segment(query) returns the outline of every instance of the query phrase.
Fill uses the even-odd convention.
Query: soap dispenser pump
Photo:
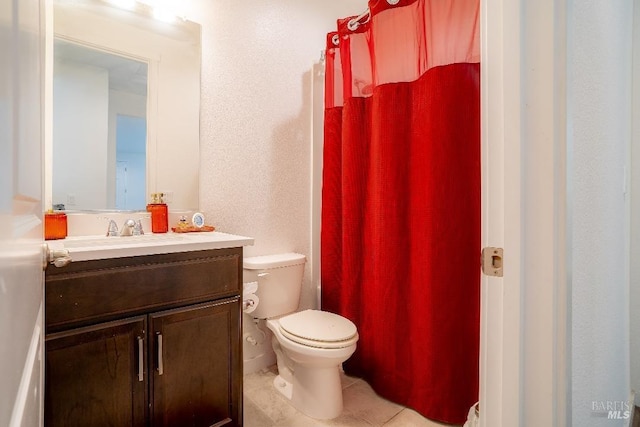
[[[164,195],[163,193],[151,193],[151,202],[147,206],[147,211],[151,213],[151,226],[153,233],[168,233],[168,208],[163,199]]]

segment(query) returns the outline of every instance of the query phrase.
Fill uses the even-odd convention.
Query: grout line
[[[359,382],[364,382],[364,380],[357,378],[349,384],[343,387],[343,392],[346,389],[351,387]]]
[[[404,407],[402,409],[388,420],[382,424],[382,427],[386,426],[387,425],[393,421],[396,418],[404,411],[408,408]]]

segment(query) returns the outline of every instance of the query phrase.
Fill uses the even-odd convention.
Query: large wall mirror
[[[46,176],[47,200],[55,207],[70,210],[144,210],[150,193],[164,192],[171,208],[178,210],[196,209],[198,205],[199,153],[200,62],[200,25],[179,18],[156,20],[152,6],[131,1],[128,8],[118,7],[102,0],[54,0],[54,19],[51,154],[50,173]]]

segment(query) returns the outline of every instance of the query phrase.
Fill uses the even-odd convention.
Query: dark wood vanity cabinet
[[[151,408],[151,426],[210,426],[227,421],[230,425],[234,417],[232,388],[234,368],[230,355],[237,354],[239,339],[232,345],[230,338],[239,322],[240,309],[238,299],[186,308],[150,315],[150,332],[154,338],[155,368],[151,377],[151,390],[153,397]],[[242,382],[241,376],[237,381]]]
[[[242,248],[234,248],[70,263],[66,268],[47,268],[45,290],[46,357],[45,370],[45,426],[242,426],[241,280]]]
[[[144,344],[139,355],[139,342],[143,343],[146,327],[146,319],[142,316],[121,321],[113,322],[49,335],[46,339],[45,424],[53,426],[78,426],[87,425],[124,426],[145,426],[146,420],[147,384],[136,377],[140,360],[144,361],[146,356]],[[86,420],[97,421],[93,423]]]

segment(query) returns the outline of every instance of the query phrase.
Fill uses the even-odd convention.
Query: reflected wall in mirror
[[[146,208],[146,128],[148,63],[58,39],[54,43],[53,94],[53,171],[53,205],[63,205],[68,209],[95,209],[140,210]]]
[[[170,210],[198,209],[199,182],[200,30],[199,24],[177,19],[170,22],[157,21],[150,6],[138,2],[132,10],[121,9],[101,0],[54,0],[53,86],[50,175],[45,177],[48,203],[65,206],[66,210],[144,210],[150,193],[167,192]]]

